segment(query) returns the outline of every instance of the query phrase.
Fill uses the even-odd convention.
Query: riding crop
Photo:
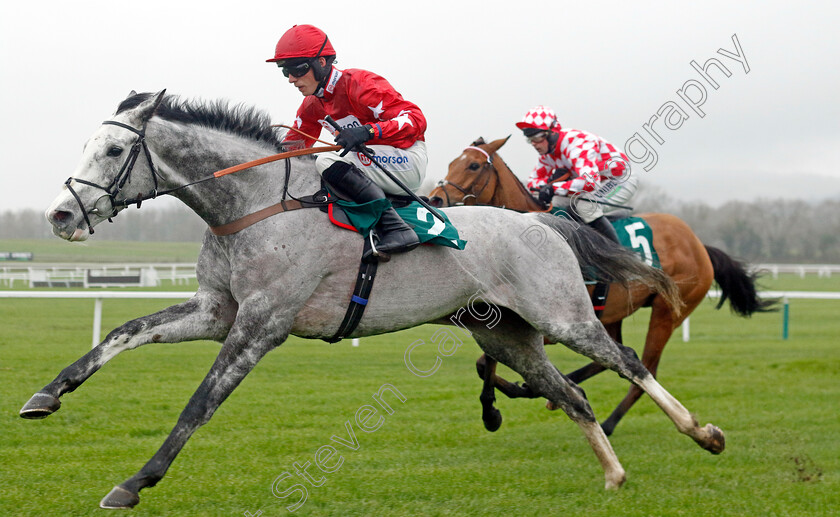
[[[443,223],[446,223],[445,218],[433,207],[423,200],[376,160],[374,159],[372,150],[363,145],[360,145],[355,148],[365,156],[384,173],[410,197],[419,203]],[[338,131],[342,130],[341,126],[328,114],[325,119],[332,127]]]

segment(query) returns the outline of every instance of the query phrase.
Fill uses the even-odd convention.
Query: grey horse
[[[131,94],[87,142],[80,164],[46,213],[56,235],[67,240],[83,240],[92,229],[127,206],[169,192],[194,210],[209,225],[197,264],[198,290],[192,299],[126,323],[109,333],[99,345],[69,366],[27,402],[19,413],[26,418],[44,418],[60,408],[60,396],[74,390],[118,353],[150,343],[214,340],[223,343],[217,358],[157,453],[133,476],[115,488],[100,501],[103,508],[127,508],[139,503],[139,490],[157,484],[192,434],[205,423],[265,354],[282,344],[289,335],[321,339],[333,336],[348,306],[364,242],[358,234],[337,228],[317,209],[290,210],[261,220],[227,236],[211,231],[277,203],[284,195],[299,196],[316,192],[321,183],[311,158],[293,158],[204,182],[212,172],[278,152],[279,143],[266,114],[239,106],[181,100],[162,91],[155,94]],[[456,324],[471,335],[485,352],[519,373],[534,391],[562,408],[584,433],[605,472],[605,488],[618,488],[626,475],[582,391],[557,370],[547,358],[542,340],[563,345],[608,367],[644,390],[684,434],[715,454],[724,449],[724,434],[714,425],[699,426],[695,418],[648,373],[632,350],[612,341],[592,312],[581,267],[634,287],[673,294],[673,284],[657,270],[648,267],[627,251],[611,247],[595,234],[549,215],[516,213],[491,207],[462,207],[444,211],[468,243],[465,250],[426,245],[382,264],[363,318],[352,336],[365,336],[396,331],[427,323]]]

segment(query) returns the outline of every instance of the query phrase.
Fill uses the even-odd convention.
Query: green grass
[[[763,314],[744,321],[704,303],[692,316],[692,342],[673,339],[663,355],[659,378],[703,423],[712,421],[727,433],[727,450],[719,456],[708,454],[679,432],[647,397],[640,400],[610,439],[627,472],[628,482],[618,492],[604,492],[602,470],[579,430],[562,413],[546,411],[540,401],[498,399],[505,420],[500,431],[490,434],[482,428],[474,361],[480,352],[473,342],[466,343],[429,378],[416,377],[407,370],[403,358],[406,348],[418,338],[430,342],[434,326],[363,339],[360,347],[294,338],[267,356],[187,445],[159,485],[141,492],[141,503],[131,513],[138,516],[264,515],[286,515],[285,502],[271,494],[272,483],[282,472],[293,472],[293,463],[310,461],[332,435],[347,436],[344,426],[383,384],[393,384],[407,399],[404,404],[391,399],[395,412],[373,433],[356,429],[358,451],[337,447],[344,461],[338,471],[325,475],[323,487],[309,487],[309,498],[296,515],[383,516],[505,515],[769,515],[833,515],[840,506],[840,416],[840,349],[835,338],[840,333],[840,301],[791,300],[791,338],[781,340],[781,314]],[[76,391],[63,397],[61,410],[45,420],[27,421],[16,415],[29,397],[90,348],[92,300],[0,300],[0,466],[0,515],[43,516],[104,515],[97,502],[114,486],[134,474],[158,449],[217,354],[217,343],[152,344],[118,356]],[[627,384],[610,372],[582,384],[597,415],[604,419],[626,392]],[[102,328],[106,329],[167,306],[167,300],[106,300]],[[642,343],[648,315],[644,310],[628,320],[623,333],[628,344]],[[548,351],[564,372],[587,362],[558,345]],[[434,361],[433,346],[420,346],[411,356],[416,365],[430,367]]]

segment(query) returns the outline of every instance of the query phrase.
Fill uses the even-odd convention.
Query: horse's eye
[[[474,162],[470,164],[468,168],[474,171],[479,169],[480,167],[480,165],[478,163]]]
[[[121,147],[117,146],[112,146],[107,152],[107,156],[114,157],[118,156],[122,153],[123,149]]]

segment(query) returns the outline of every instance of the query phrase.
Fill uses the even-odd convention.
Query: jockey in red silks
[[[581,220],[611,240],[619,242],[616,232],[603,215],[616,208],[586,201],[587,199],[607,201],[613,204],[623,205],[629,201],[637,189],[637,179],[631,175],[628,158],[621,150],[600,137],[586,131],[561,127],[553,110],[544,106],[537,106],[528,112],[516,125],[539,154],[539,160],[530,177],[527,185],[530,190],[539,192],[538,197],[541,202],[567,208],[570,216]]]
[[[367,143],[377,161],[412,190],[419,188],[424,178],[428,161],[424,136],[427,124],[424,115],[416,105],[406,100],[380,75],[361,69],[340,70],[333,66],[336,53],[326,34],[312,25],[295,25],[283,34],[276,46],[274,57],[266,61],[276,63],[288,79],[305,97],[297,112],[293,127],[308,135],[318,136],[322,127],[335,132],[325,119],[329,114],[341,127],[335,142],[344,148],[340,153],[321,153],[316,160],[316,168],[334,194],[359,204],[383,198],[386,194],[397,195],[406,193],[357,149]],[[389,260],[390,254],[412,250],[419,244],[416,234],[391,207],[382,216],[376,227],[377,242],[376,249],[382,261]],[[288,147],[311,147],[315,140],[290,129],[284,140]]]

